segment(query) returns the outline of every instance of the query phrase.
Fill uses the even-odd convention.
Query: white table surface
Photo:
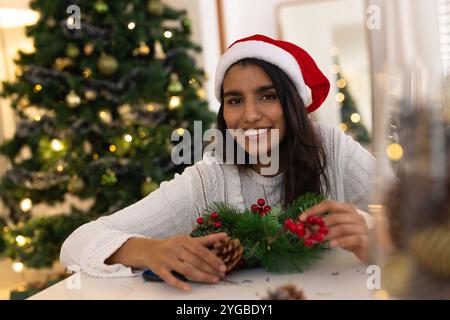
[[[192,291],[187,293],[176,290],[163,283],[155,282],[146,282],[141,277],[117,278],[108,279],[91,277],[83,273],[73,275],[31,297],[30,300],[49,299],[148,299],[153,300],[157,299],[172,300],[184,299],[188,300],[243,299],[260,299],[267,295],[268,289],[273,290],[279,286],[291,283],[303,290],[307,299],[373,299],[373,292],[367,288],[366,284],[368,277],[366,273],[366,266],[362,263],[352,254],[340,249],[335,249],[323,254],[322,258],[302,273],[281,275],[268,273],[262,269],[253,269],[238,271],[231,274],[223,281],[217,284],[192,284]],[[74,277],[78,277],[79,289],[73,289]]]

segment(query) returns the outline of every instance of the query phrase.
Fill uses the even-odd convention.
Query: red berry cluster
[[[284,222],[284,226],[285,228],[298,236],[298,238],[303,238],[305,247],[310,247],[318,243],[322,242],[330,230],[325,226],[324,221],[321,217],[308,217],[306,221],[302,222],[298,220],[294,221],[291,219],[286,219]]]
[[[272,209],[270,205],[265,205],[265,203],[266,203],[264,199],[258,199],[256,204],[253,204],[251,207],[251,211],[256,214],[259,214],[261,217],[267,215],[271,210]]]
[[[210,217],[211,221],[214,226],[214,227],[219,228],[222,226],[222,221],[216,221],[212,222],[213,220],[217,220],[219,218],[219,214],[216,212],[212,212],[210,215]],[[201,225],[202,224],[204,223],[204,219],[203,217],[199,217],[198,219],[197,217],[197,223]]]

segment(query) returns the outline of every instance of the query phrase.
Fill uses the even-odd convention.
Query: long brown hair
[[[294,199],[303,194],[309,192],[321,193],[325,195],[329,189],[329,182],[325,172],[326,164],[326,157],[321,140],[316,133],[312,123],[307,114],[306,108],[293,83],[281,69],[270,63],[254,58],[246,58],[237,62],[230,67],[237,64],[242,65],[254,64],[263,69],[271,79],[281,103],[283,111],[286,130],[285,136],[280,143],[280,163],[284,173],[284,185],[283,192],[285,205],[289,205]],[[227,126],[223,114],[224,103],[222,86],[221,95],[221,103],[217,118],[217,127],[221,132],[224,139],[227,133]],[[238,143],[234,142],[236,149]],[[223,154],[225,157],[225,148]],[[248,153],[245,158],[248,159]],[[249,166],[247,163],[243,166]]]

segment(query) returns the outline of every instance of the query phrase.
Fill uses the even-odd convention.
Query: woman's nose
[[[246,103],[245,108],[244,120],[250,123],[253,123],[258,121],[262,119],[262,115],[258,109],[256,102],[252,101],[250,101]]]

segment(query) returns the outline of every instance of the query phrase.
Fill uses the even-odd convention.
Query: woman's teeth
[[[253,136],[261,135],[267,133],[267,131],[270,129],[266,128],[264,129],[248,129],[244,131],[244,134],[246,137]]]

